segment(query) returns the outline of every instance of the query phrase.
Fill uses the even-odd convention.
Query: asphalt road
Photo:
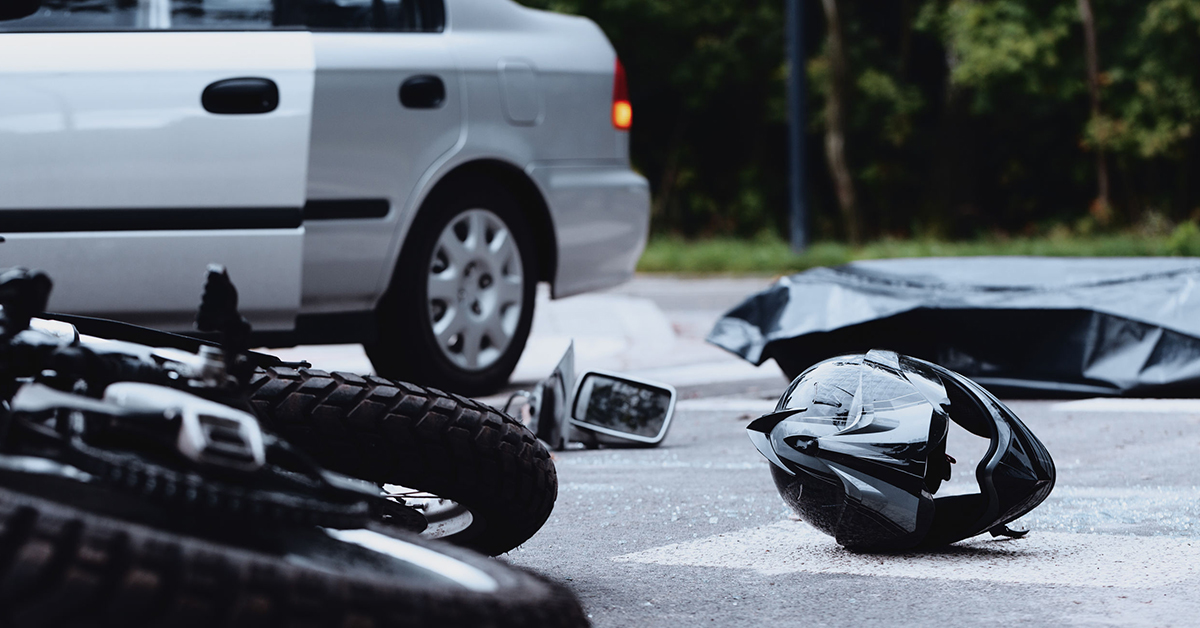
[[[1045,443],[1057,464],[1058,484],[1047,501],[1013,526],[1031,529],[1025,539],[997,540],[985,535],[933,553],[878,555],[849,553],[803,522],[796,521],[776,493],[765,462],[744,436],[746,422],[766,411],[787,383],[771,363],[756,369],[702,342],[719,313],[768,283],[767,279],[688,280],[644,277],[613,291],[554,302],[540,301],[529,350],[518,369],[515,386],[525,386],[548,373],[570,339],[575,338],[579,369],[612,368],[653,376],[676,385],[683,394],[673,426],[662,448],[639,450],[569,450],[555,454],[560,483],[557,505],[546,526],[532,540],[503,558],[569,584],[581,598],[595,626],[761,626],[770,621],[785,626],[1197,626],[1200,621],[1200,400],[1014,401],[1009,404]],[[975,463],[984,451],[981,441],[955,431],[948,451],[958,459],[955,480],[941,490],[969,491]],[[353,351],[330,348],[328,367],[366,368]]]
[[[792,517],[776,493],[765,462],[743,434],[746,422],[762,410],[750,396],[742,409],[734,398],[695,400],[682,408],[663,447],[652,450],[564,451],[555,455],[561,489],[553,515],[541,532],[506,559],[568,583],[582,599],[595,626],[761,626],[765,620],[787,626],[1061,626],[1196,626],[1200,621],[1200,468],[1200,402],[1135,411],[1111,403],[1090,408],[1054,402],[1011,402],[1011,406],[1046,444],[1056,461],[1059,481],[1047,501],[1013,526],[1032,530],[1023,540],[994,540],[988,535],[930,554],[866,555],[844,551],[828,537]],[[957,475],[971,477],[977,452],[958,456]],[[951,442],[950,454],[968,451],[967,442]]]

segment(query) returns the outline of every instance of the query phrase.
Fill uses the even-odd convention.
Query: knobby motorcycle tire
[[[401,626],[575,627],[588,625],[576,599],[565,588],[493,559],[453,546],[408,535],[393,536],[479,569],[495,580],[499,588],[489,593],[433,584],[418,577],[399,578],[365,568],[331,568],[124,521],[0,487],[0,626],[262,626],[352,626],[370,628]]]
[[[533,536],[548,519],[557,495],[557,475],[549,453],[530,431],[512,417],[471,399],[396,380],[303,368],[273,367],[256,371],[252,379],[250,401],[263,424],[331,470],[382,484],[394,484],[429,492],[457,502],[472,511],[472,526],[446,540],[493,556],[509,551]]]

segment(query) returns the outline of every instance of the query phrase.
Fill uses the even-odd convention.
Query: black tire
[[[111,626],[482,626],[505,627],[588,625],[576,599],[567,589],[500,562],[465,550],[403,534],[386,535],[465,563],[494,580],[498,588],[488,593],[438,579],[437,571],[404,566],[384,554],[372,553],[363,561],[340,560],[344,549],[356,558],[364,555],[361,547],[324,537],[297,558],[215,542],[84,511],[51,501],[0,488],[0,626],[106,625]],[[321,535],[314,527],[305,533]]]
[[[532,233],[525,215],[515,195],[500,183],[484,178],[441,189],[427,200],[409,232],[389,289],[377,308],[378,340],[363,346],[377,373],[383,376],[410,381],[470,396],[479,396],[494,393],[506,384],[524,349],[531,325],[539,271]],[[523,277],[520,315],[511,339],[496,361],[477,369],[467,368],[451,360],[435,336],[428,285],[439,237],[456,218],[474,210],[484,210],[497,216],[507,228],[519,254]]]
[[[509,551],[533,536],[548,519],[557,495],[557,475],[548,450],[519,421],[486,405],[442,391],[373,376],[276,367],[257,370],[251,382],[251,403],[264,426],[288,440],[328,469],[382,484],[396,484],[433,493],[468,507],[473,517],[470,527],[446,540],[492,555]]]

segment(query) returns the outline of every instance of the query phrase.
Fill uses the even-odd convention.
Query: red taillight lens
[[[632,109],[629,99],[625,70],[619,59],[616,59],[612,106],[612,121],[615,128],[619,130],[629,130],[632,125]]]

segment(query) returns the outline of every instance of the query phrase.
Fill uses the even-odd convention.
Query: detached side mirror
[[[581,378],[573,396],[570,415],[572,426],[585,444],[598,444],[652,447],[661,443],[669,429],[676,399],[676,391],[670,385],[631,378],[624,375],[601,371],[588,371]]]
[[[534,404],[538,409],[535,434],[555,450],[565,449],[569,435],[566,416],[571,393],[575,386],[574,365],[574,346],[573,340],[549,377],[539,384],[535,392],[537,399]]]
[[[0,0],[0,21],[20,19],[33,14],[40,8],[40,0]]]

